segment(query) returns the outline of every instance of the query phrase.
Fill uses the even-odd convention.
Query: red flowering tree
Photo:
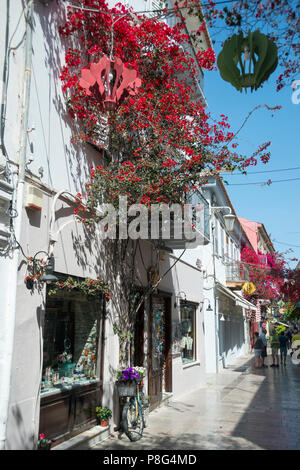
[[[287,266],[283,254],[276,252],[267,254],[257,253],[250,247],[243,247],[241,254],[241,259],[247,264],[249,271],[249,279],[256,286],[256,291],[251,295],[244,294],[247,299],[265,299],[270,301],[271,303],[281,299],[282,295],[281,289],[284,284],[286,275],[286,270]]]
[[[205,20],[214,37],[214,43],[221,36],[221,41],[224,41],[224,34],[229,37],[242,31],[246,35],[250,29],[252,31],[258,29],[269,38],[274,41],[278,49],[279,66],[281,67],[277,80],[277,91],[286,85],[290,85],[292,80],[296,78],[300,71],[300,52],[299,41],[300,37],[299,3],[295,0],[260,0],[262,1],[251,0],[233,1],[220,8],[217,1],[208,0],[201,5],[198,0],[180,0],[175,2],[175,9],[180,17],[184,19],[188,15],[196,15],[201,19]],[[196,42],[200,39],[202,26],[194,32],[194,41]]]
[[[291,319],[300,318],[300,309],[296,307],[300,300],[300,270],[296,268],[295,270],[290,269],[287,273],[285,281],[281,288],[282,296],[283,294],[283,299],[286,303],[285,307],[286,309],[288,318]]]
[[[60,73],[70,115],[81,125],[81,131],[73,140],[93,143],[99,150],[99,164],[91,168],[91,177],[86,188],[86,194],[78,196],[83,200],[76,211],[82,221],[90,224],[95,221],[96,209],[99,203],[111,203],[118,207],[118,196],[127,196],[128,204],[141,203],[149,207],[153,204],[185,203],[188,194],[197,189],[203,180],[199,175],[202,170],[218,171],[222,168],[243,168],[255,164],[259,157],[265,164],[270,156],[266,149],[270,143],[263,143],[254,154],[247,157],[236,153],[235,135],[230,129],[227,116],[221,115],[218,122],[211,120],[197,94],[197,79],[199,67],[212,69],[216,57],[211,49],[198,51],[196,61],[186,50],[190,40],[185,31],[184,22],[180,21],[172,28],[156,18],[133,14],[120,3],[110,9],[104,0],[82,0],[78,3],[83,9],[68,7],[67,21],[60,29],[60,33],[73,47],[67,47],[66,64]],[[107,262],[111,269],[112,301],[118,314],[115,330],[119,334],[122,351],[120,361],[125,363],[136,313],[144,299],[135,287],[142,284],[137,278],[135,262],[139,244],[131,240],[114,241],[112,250],[108,249]],[[130,96],[114,111],[104,114],[101,103],[79,85],[81,70],[111,54],[121,59],[127,68],[136,70],[141,81],[138,93],[134,96]],[[144,291],[144,296],[150,291],[148,286]],[[159,282],[155,282],[150,288],[156,287]]]

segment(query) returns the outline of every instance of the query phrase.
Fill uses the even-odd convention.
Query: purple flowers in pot
[[[131,367],[127,367],[129,368],[123,370],[119,373],[117,379],[121,382],[126,381],[132,381],[140,378],[138,371]]]

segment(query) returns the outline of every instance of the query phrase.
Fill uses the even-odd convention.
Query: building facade
[[[102,243],[97,234],[75,221],[76,193],[83,193],[92,165],[99,163],[97,152],[92,146],[75,143],[71,138],[81,130],[68,114],[59,79],[67,45],[62,43],[58,30],[66,14],[64,2],[27,1],[5,2],[0,20],[1,73],[4,78],[2,85],[0,185],[1,209],[0,214],[1,256],[0,273],[2,281],[0,323],[0,449],[35,449],[40,431],[59,443],[96,424],[93,408],[97,405],[108,406],[114,411],[111,429],[119,423],[118,395],[115,384],[115,374],[119,364],[119,339],[114,330],[114,303],[101,296],[96,299],[63,289],[50,296],[51,286],[37,280],[38,268],[53,255],[55,276],[62,283],[101,279],[108,281],[110,273]],[[147,368],[146,391],[151,397],[150,405],[153,410],[169,393],[178,396],[203,384],[205,373],[205,356],[203,286],[203,274],[194,261],[177,257],[171,246],[162,246],[160,250],[145,240],[136,267],[143,285],[147,285],[149,272],[153,267],[163,278],[158,288],[145,300],[138,314],[132,341],[130,365],[142,365]],[[133,8],[145,10],[144,2],[135,2]],[[199,94],[203,94],[200,69]],[[29,280],[35,275],[33,285]],[[159,251],[159,259],[153,260]]]
[[[249,352],[250,344],[250,332],[249,311],[256,312],[256,306],[247,301],[242,294],[242,286],[249,280],[247,267],[241,260],[241,251],[244,246],[250,246],[250,243],[237,218],[228,194],[220,177],[213,178],[209,177],[206,185],[202,185],[202,193],[209,203],[210,211],[210,243],[204,247],[199,247],[199,256],[201,260],[204,279],[203,283],[204,296],[213,308],[213,312],[205,311],[205,353],[208,372],[216,372],[231,364],[240,356]],[[235,216],[233,227],[229,227],[231,215]],[[228,225],[226,219],[229,214]]]

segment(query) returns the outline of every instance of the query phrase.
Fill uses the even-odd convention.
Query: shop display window
[[[195,340],[196,336],[195,315],[195,306],[192,305],[184,301],[181,305],[181,353],[183,365],[184,364],[195,361]]]
[[[44,325],[43,360],[43,371],[41,391],[42,395],[50,393],[54,393],[60,389],[71,388],[75,385],[85,384],[90,382],[97,381],[99,376],[98,357],[98,351],[101,317],[101,303],[98,301],[87,301],[85,297],[80,298],[72,297],[72,294],[61,294],[47,300]]]

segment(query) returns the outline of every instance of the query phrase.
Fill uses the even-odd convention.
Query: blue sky
[[[294,251],[286,255],[287,259],[296,257],[300,259],[300,170],[273,172],[271,170],[300,167],[300,105],[293,104],[291,99],[292,93],[291,86],[283,88],[280,92],[276,92],[276,79],[279,74],[278,68],[260,90],[240,93],[228,82],[223,81],[218,71],[205,72],[205,94],[208,104],[208,110],[214,118],[222,114],[228,115],[232,131],[237,131],[249,112],[258,105],[265,104],[272,106],[282,105],[282,109],[274,112],[274,116],[264,108],[255,111],[239,134],[239,151],[250,156],[262,142],[271,141],[271,160],[265,165],[260,162],[255,166],[248,167],[248,175],[231,175],[227,173],[221,175],[229,184],[226,188],[236,211],[237,215],[252,220],[263,223],[272,240],[276,250],[284,252],[291,247]],[[240,186],[231,184],[249,183],[266,181],[269,179],[275,181],[269,186],[247,185]],[[299,178],[295,181],[275,183],[276,180],[290,179]],[[250,174],[257,171],[269,171],[261,174]],[[217,56],[220,49],[217,45],[215,51]],[[290,267],[295,267],[296,262],[290,262]]]

